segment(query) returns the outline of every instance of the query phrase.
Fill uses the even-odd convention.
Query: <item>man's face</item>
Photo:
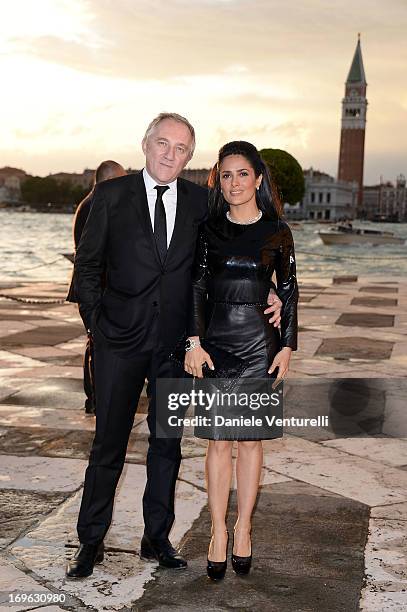
[[[192,135],[186,125],[172,119],[163,119],[155,128],[142,145],[146,158],[146,168],[151,177],[157,181],[157,183],[165,184],[170,182],[177,178],[191,158]]]

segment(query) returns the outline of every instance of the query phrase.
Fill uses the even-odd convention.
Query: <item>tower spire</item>
[[[361,83],[366,85],[366,80],[361,49],[360,38],[360,33],[358,33],[358,40],[357,44],[350,69],[348,75],[346,83]]]

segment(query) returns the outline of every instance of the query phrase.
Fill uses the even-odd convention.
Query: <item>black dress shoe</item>
[[[81,544],[80,545],[75,554],[74,559],[67,564],[66,577],[72,579],[78,579],[87,577],[92,575],[95,563],[96,564],[102,563],[104,556],[104,545],[102,541],[99,545]]]
[[[249,556],[240,556],[233,554],[233,547],[232,549],[232,567],[236,574],[241,575],[246,575],[250,572],[252,560],[252,554]]]
[[[140,558],[145,561],[150,561],[157,560],[160,566],[173,569],[183,569],[187,567],[187,561],[180,556],[172,546],[168,539],[158,540],[154,540],[149,538],[144,534],[141,541],[140,552]]]
[[[227,551],[229,540],[229,532],[227,536],[226,556],[225,561],[218,562],[216,561],[212,561],[207,558],[207,574],[210,579],[214,581],[218,581],[223,579],[225,575],[227,567]]]

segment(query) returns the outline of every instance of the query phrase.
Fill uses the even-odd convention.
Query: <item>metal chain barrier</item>
[[[297,250],[296,248],[296,254],[300,253],[303,254],[311,255],[319,257],[323,257],[329,259],[347,259],[368,260],[377,260],[377,258],[368,256],[352,255],[329,255],[311,251]],[[386,256],[380,255],[380,259],[391,260],[398,260],[405,259],[405,255],[395,256]]]
[[[1,293],[0,294],[0,298],[4,298],[10,300],[27,304],[61,304],[65,303],[66,299],[42,299],[28,298],[13,296]]]
[[[45,299],[27,298],[14,296],[2,293],[0,293],[0,297],[14,301],[26,304],[62,304],[66,302],[65,298],[61,299]],[[21,269],[13,271],[18,273],[27,271],[28,270],[36,269],[42,267],[51,265],[55,263],[60,260],[60,256],[52,261]]]

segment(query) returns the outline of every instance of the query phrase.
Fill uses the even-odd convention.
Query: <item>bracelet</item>
[[[196,340],[187,339],[186,342],[185,351],[187,352],[201,345],[199,340],[200,339]]]

